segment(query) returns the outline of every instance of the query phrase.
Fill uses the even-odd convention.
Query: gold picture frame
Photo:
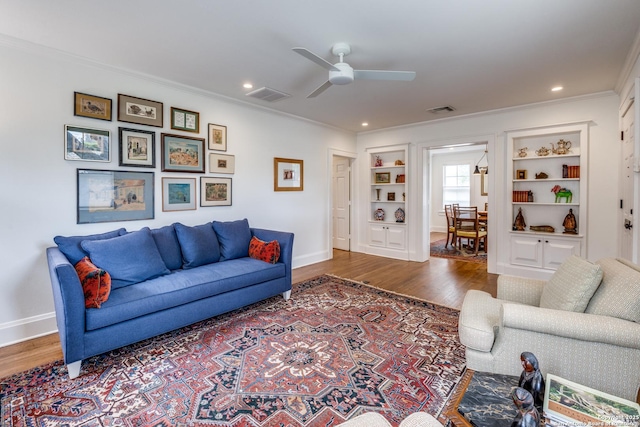
[[[74,92],[74,115],[108,121],[112,121],[112,99],[101,97],[78,92]]]
[[[280,158],[274,158],[274,191],[303,191],[304,185],[304,175],[303,160]]]

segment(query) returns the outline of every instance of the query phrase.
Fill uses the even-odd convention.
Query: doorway
[[[332,205],[331,209],[332,227],[332,247],[339,250],[350,251],[351,243],[351,168],[352,158],[338,155],[332,155]]]

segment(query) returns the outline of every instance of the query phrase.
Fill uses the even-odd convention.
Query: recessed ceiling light
[[[551,89],[553,92],[557,92],[563,90],[563,87],[561,86],[556,86]]]
[[[253,88],[253,85],[250,83],[244,83],[243,86],[245,89],[249,89]]]
[[[368,122],[363,122],[362,125],[363,127],[367,127],[369,125]]]

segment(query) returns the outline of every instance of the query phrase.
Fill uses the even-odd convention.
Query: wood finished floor
[[[420,263],[397,260],[358,253],[335,250],[333,259],[293,270],[293,284],[298,283],[323,274],[332,274],[340,277],[368,283],[373,286],[399,293],[416,297],[453,308],[460,308],[465,292],[469,289],[478,289],[486,291],[495,296],[497,275],[487,273],[485,264],[480,264],[432,257],[428,262]],[[0,378],[47,363],[63,359],[58,334],[53,334],[9,346],[0,348]],[[442,238],[435,235],[431,238]]]

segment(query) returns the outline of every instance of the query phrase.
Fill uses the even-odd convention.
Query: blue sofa
[[[124,346],[242,307],[279,294],[288,300],[292,287],[292,250],[294,237],[293,233],[251,228],[246,219],[232,222],[214,222],[191,227],[179,223],[153,230],[147,228],[129,233],[124,229],[96,235],[63,237],[58,235],[54,240],[58,245],[46,249],[55,306],[57,324],[65,362],[71,379],[80,375],[81,360]],[[85,294],[74,265],[86,256],[90,257],[91,262],[111,275],[111,290],[107,300],[98,308],[85,308]],[[280,249],[279,259],[274,263],[248,257],[249,242],[254,236],[264,242],[278,241]]]

